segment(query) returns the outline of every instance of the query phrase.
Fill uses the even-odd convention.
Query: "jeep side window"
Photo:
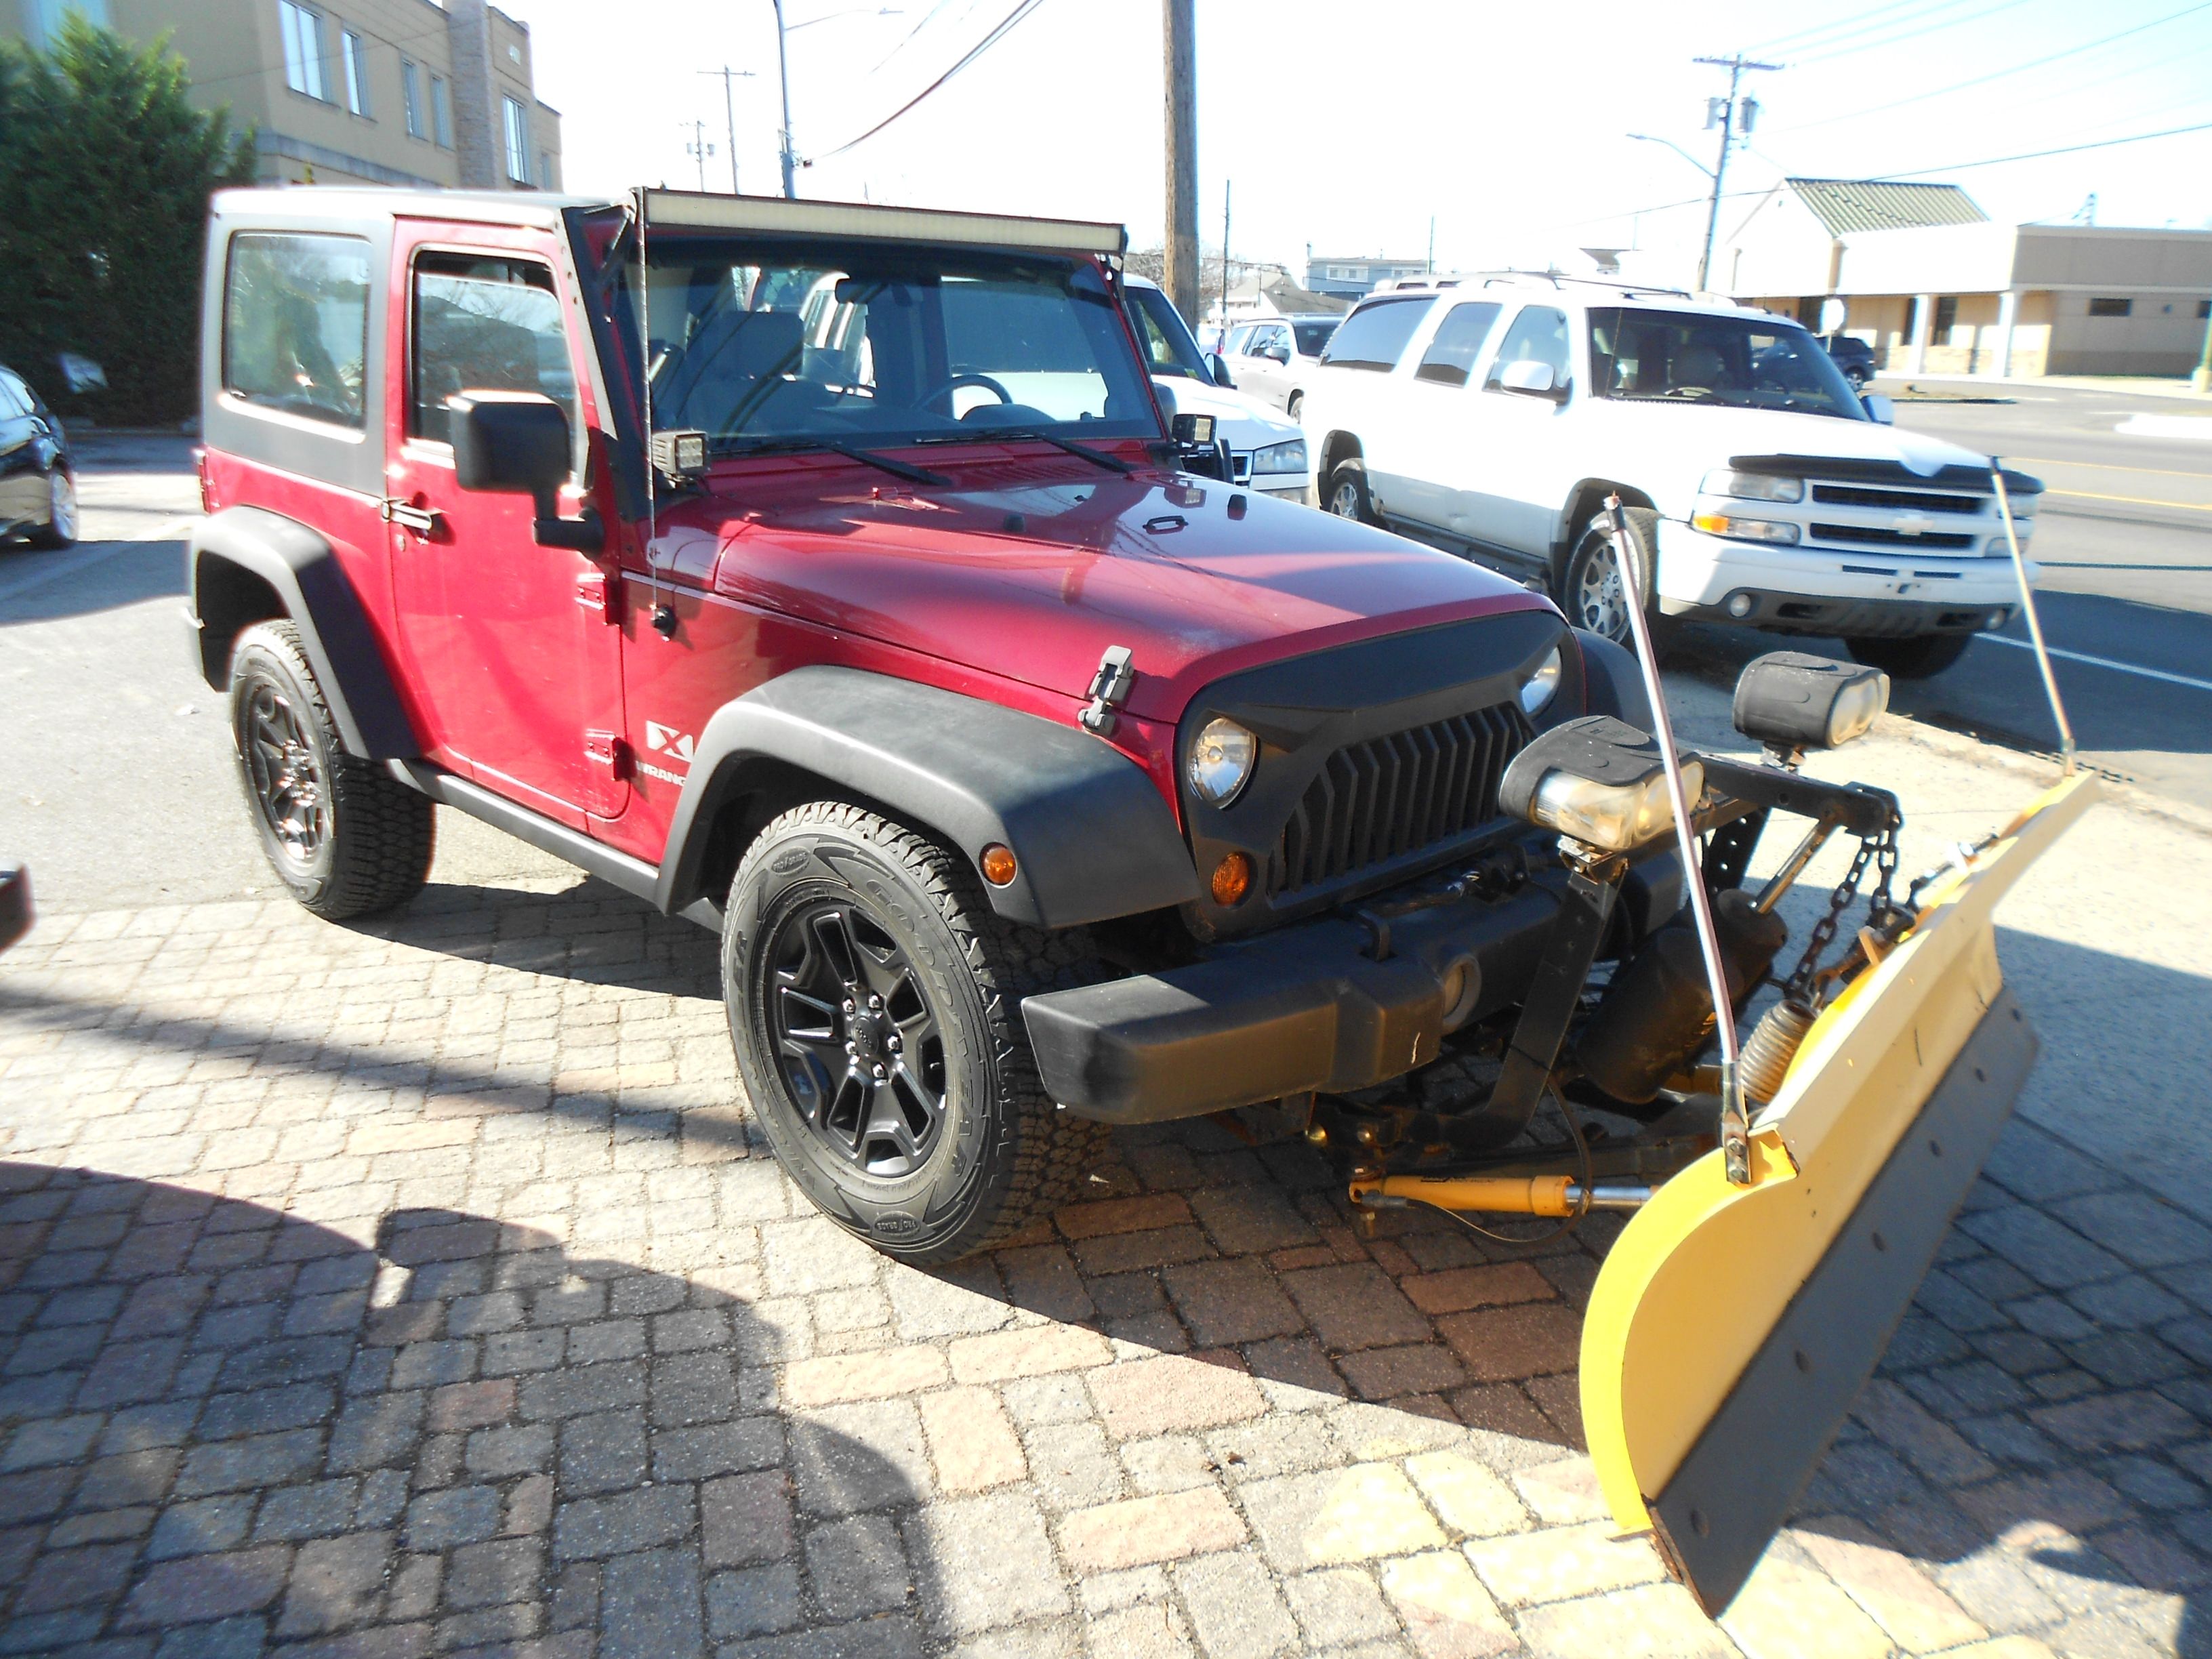
[[[369,288],[368,244],[359,238],[323,234],[239,234],[229,241],[223,318],[222,382],[225,392],[250,404],[357,430],[364,427],[364,377]]]
[[[1553,387],[1565,387],[1570,378],[1571,356],[1567,319],[1561,312],[1548,307],[1531,305],[1518,313],[1492,363],[1484,382],[1485,390],[1500,390],[1503,370],[1509,365],[1518,361],[1534,361],[1551,367]]]
[[[542,392],[563,407],[574,434],[579,427],[576,392],[561,311],[550,269],[535,261],[501,256],[425,252],[415,261],[408,434],[439,442],[450,442],[448,398],[474,390]]]
[[[1483,345],[1503,308],[1499,303],[1486,301],[1459,304],[1452,308],[1438,328],[1415,373],[1419,379],[1453,386],[1465,386]]]

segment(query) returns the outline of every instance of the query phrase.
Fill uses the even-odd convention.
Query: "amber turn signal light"
[[[1210,883],[1211,896],[1217,904],[1224,908],[1235,907],[1246,896],[1250,886],[1252,870],[1250,860],[1243,852],[1231,852],[1223,857],[1212,872]]]
[[[1011,884],[1018,874],[1018,862],[1011,848],[1000,843],[989,843],[981,850],[980,866],[986,879],[993,885],[1003,888]]]

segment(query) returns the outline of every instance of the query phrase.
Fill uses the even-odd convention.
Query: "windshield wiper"
[[[1136,468],[1119,458],[1085,444],[1040,430],[988,428],[973,434],[937,434],[917,441],[923,443],[964,443],[1017,441],[1040,441],[1101,467],[1126,476],[1133,472]]]
[[[718,453],[739,456],[785,453],[825,452],[866,465],[911,482],[938,486],[948,485],[953,481],[939,473],[829,438],[813,437],[731,445],[726,441],[715,447]]]

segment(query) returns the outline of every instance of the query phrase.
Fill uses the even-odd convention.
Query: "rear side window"
[[[1324,363],[1385,372],[1395,367],[1410,338],[1434,302],[1433,295],[1371,302],[1353,312],[1335,331],[1321,358]]]
[[[240,234],[231,238],[225,295],[222,356],[224,389],[248,404],[357,430],[364,425],[364,382],[369,283],[368,245],[360,239],[331,235]]]
[[[1416,371],[1417,378],[1453,386],[1463,387],[1503,307],[1494,302],[1473,302],[1455,306],[1439,326]]]
[[[563,406],[573,434],[578,429],[575,386],[550,269],[531,260],[461,253],[426,252],[416,259],[414,280],[415,322],[410,371],[409,434],[441,442],[450,442],[448,398],[473,390],[540,392]]]
[[[1301,321],[1292,325],[1299,354],[1305,356],[1319,356],[1339,325],[1334,319],[1316,321]]]

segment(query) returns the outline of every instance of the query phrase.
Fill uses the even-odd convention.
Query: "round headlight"
[[[1231,720],[1218,717],[1203,727],[1190,751],[1187,765],[1188,783],[1200,798],[1216,807],[1225,807],[1236,798],[1249,780],[1256,759],[1258,744],[1255,734]]]
[[[1557,692],[1563,674],[1563,658],[1560,647],[1555,645],[1521,688],[1519,696],[1523,711],[1533,716],[1547,706]]]

